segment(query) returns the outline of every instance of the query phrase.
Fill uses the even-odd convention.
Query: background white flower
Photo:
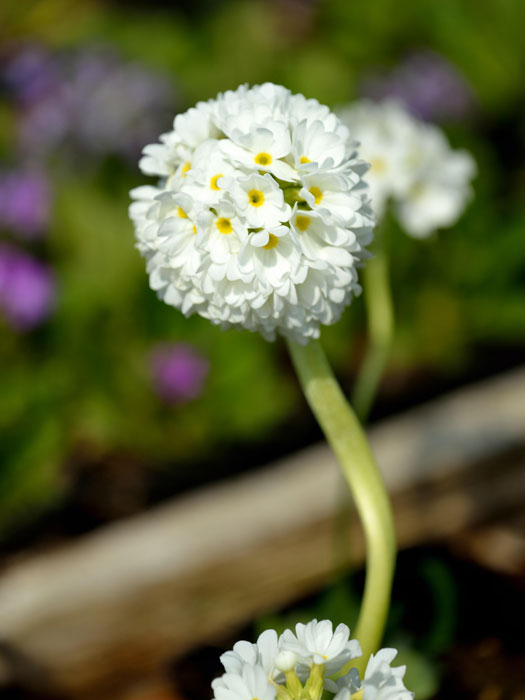
[[[362,177],[367,165],[359,160],[349,131],[327,107],[270,83],[250,88],[246,86],[225,93],[176,117],[173,131],[161,136],[161,143],[147,146],[140,164],[142,171],[160,177],[157,187],[142,186],[133,190],[130,214],[136,229],[137,247],[146,260],[151,286],[163,300],[189,314],[196,313],[225,328],[235,326],[260,332],[271,341],[277,332],[303,344],[319,335],[319,325],[335,323],[354,295],[360,293],[356,270],[368,255],[365,248],[372,240],[373,217],[367,189]]]
[[[340,110],[339,115],[360,143],[360,153],[372,165],[365,178],[370,185],[374,212],[378,218],[382,218],[388,199],[394,200],[396,216],[407,233],[415,237],[426,237],[437,229],[452,225],[459,217],[472,195],[470,183],[476,172],[476,165],[471,155],[463,150],[452,150],[444,134],[438,127],[416,119],[399,103],[389,100],[378,102],[361,100]]]

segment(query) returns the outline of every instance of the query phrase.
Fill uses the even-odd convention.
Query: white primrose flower
[[[349,131],[346,138],[341,138],[341,134],[326,128],[323,122],[319,120],[311,121],[304,119],[296,127],[293,134],[292,152],[294,157],[294,165],[300,171],[306,172],[319,168],[325,170],[339,166],[347,156],[346,144],[348,139]]]
[[[364,700],[411,700],[415,695],[404,687],[403,679],[406,671],[406,666],[395,667],[393,669],[390,665],[397,654],[397,650],[389,648],[379,650],[375,655],[370,657],[361,686],[363,689],[363,696]]]
[[[452,150],[443,132],[437,127],[414,118],[401,104],[391,100],[377,103],[366,100],[361,100],[339,111],[340,118],[351,130],[354,137],[359,140],[362,157],[372,164],[366,178],[370,186],[374,212],[378,218],[382,217],[388,200],[392,199],[399,221],[408,234],[417,238],[426,237],[439,228],[451,226],[459,217],[472,195],[470,183],[476,172],[476,165],[471,155],[463,150],[456,151]]]
[[[276,696],[276,689],[269,681],[266,673],[262,667],[257,665],[244,664],[238,673],[226,673],[221,677],[212,682],[212,687],[216,700],[275,700]]]
[[[300,662],[310,667],[314,664],[324,666],[326,674],[330,675],[339,671],[346,662],[361,655],[361,649],[358,640],[349,640],[350,630],[345,624],[339,624],[334,632],[332,622],[328,620],[317,621],[313,620],[307,624],[297,623],[294,634],[291,630],[286,630],[281,637],[280,642],[281,648],[295,652]]]
[[[207,139],[198,146],[192,156],[191,166],[182,177],[186,180],[175,179],[169,183],[172,189],[182,189],[198,201],[210,207],[214,206],[224,198],[224,183],[244,173],[233,167],[229,160],[225,159],[220,149],[219,141],[215,139]]]
[[[238,210],[243,214],[249,227],[256,229],[277,227],[289,220],[292,211],[290,205],[285,203],[283,192],[277,183],[268,172],[263,175],[252,173],[247,176],[239,177],[236,181],[230,178],[227,182],[231,187],[230,192],[231,197]]]
[[[138,238],[148,224],[148,213],[154,203],[155,197],[164,191],[160,188],[149,185],[144,185],[131,190],[130,195],[134,201],[132,203],[129,208],[129,215],[135,226],[136,234]]]
[[[273,677],[279,673],[279,669],[276,665],[276,661],[279,656],[278,636],[275,630],[270,629],[264,631],[258,638],[255,644],[242,640],[235,643],[232,650],[225,653],[220,657],[221,662],[225,668],[226,672],[239,674],[243,666],[247,664],[252,666],[259,665],[264,669],[268,677]]]
[[[272,173],[275,177],[292,182],[298,181],[298,173],[283,160],[291,153],[291,139],[289,125],[283,122],[268,119],[260,123],[251,124],[247,132],[243,132],[238,128],[233,128],[229,139],[224,139],[221,143],[221,148],[224,154],[230,158],[235,163],[249,170],[266,171]]]
[[[189,109],[186,113],[176,116],[174,122],[174,130],[160,136],[161,144],[152,144],[145,147],[138,167],[146,174],[167,177],[172,176],[178,169],[183,176],[191,167],[191,160],[193,152],[204,140],[218,136],[219,132],[211,118],[211,109],[208,103],[200,102],[193,108]]]
[[[362,682],[356,669],[352,669],[345,677],[338,679],[337,683],[338,691],[333,700],[350,700],[351,695],[359,692],[363,700],[412,700],[414,693],[408,691],[404,685],[403,680],[406,670],[405,666],[396,667],[392,668],[390,664],[397,654],[397,649],[385,648],[378,651],[375,655],[371,655]]]
[[[304,175],[302,179],[303,186],[299,192],[299,196],[303,198],[312,210],[318,212],[327,225],[334,224],[348,228],[360,206],[360,192],[352,192],[355,186],[344,174],[336,174],[328,172],[318,172]]]
[[[285,630],[279,638],[274,630],[267,630],[261,634],[255,644],[244,641],[237,642],[232,649],[220,657],[226,673],[212,682],[215,700],[321,700],[325,691],[333,694],[332,700],[374,700],[411,700],[413,696],[403,685],[404,667],[393,668],[389,666],[397,653],[395,649],[382,649],[370,658],[362,681],[356,668],[352,668],[348,674],[334,682],[329,676],[342,668],[347,661],[361,655],[359,643],[355,640],[349,640],[349,629],[344,625],[338,625],[334,632],[329,620],[314,621],[304,625],[297,625],[295,634],[290,630]]]
[[[302,344],[319,336],[319,325],[335,323],[355,295],[361,292],[356,271],[369,255],[365,248],[372,240],[373,218],[367,187],[362,178],[368,166],[359,159],[348,129],[326,106],[268,82],[252,88],[245,86],[222,94],[175,117],[173,130],[161,136],[161,143],[146,146],[140,166],[144,173],[159,176],[157,186],[141,186],[131,192],[130,216],[135,226],[138,251],[146,258],[151,287],[167,302],[188,315],[197,313],[224,328],[237,327],[259,332],[270,341],[279,333]]]

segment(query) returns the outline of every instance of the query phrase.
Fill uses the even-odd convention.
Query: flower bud
[[[284,672],[292,671],[295,667],[297,662],[297,658],[296,654],[291,651],[281,651],[277,656],[275,660],[275,666],[279,671]]]

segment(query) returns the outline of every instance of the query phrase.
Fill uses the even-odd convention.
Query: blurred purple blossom
[[[447,59],[435,52],[428,50],[421,50],[411,54],[399,65],[389,72],[371,72],[362,82],[360,93],[374,100],[380,100],[391,97],[401,100],[412,114],[420,118],[431,121],[448,120],[460,120],[466,117],[472,112],[475,101],[472,89],[466,80],[460,73]]]
[[[18,102],[22,105],[28,106],[35,103],[44,98],[56,89],[61,80],[60,67],[53,59],[49,51],[39,45],[29,45],[11,55],[7,61],[2,71],[3,81],[10,92],[15,95]]]
[[[41,236],[45,229],[49,219],[51,203],[51,196],[49,184],[43,173],[39,171],[19,170],[0,173],[0,228],[6,228],[19,233],[25,238],[32,239]]]
[[[197,398],[202,392],[209,370],[209,362],[190,346],[183,343],[165,343],[157,346],[150,355],[150,364],[156,393],[164,400],[170,403],[182,403]]]
[[[53,273],[49,266],[35,259],[19,249],[4,244],[0,246],[0,310],[5,316],[10,324],[18,330],[27,330],[43,322],[53,310],[55,301],[55,283]]]
[[[26,46],[11,54],[2,73],[2,79],[20,108],[18,124],[20,145],[24,154],[43,157],[66,143],[84,155],[102,156],[112,152],[135,161],[144,145],[157,137],[159,132],[168,128],[175,107],[173,91],[167,78],[137,63],[126,62],[110,47],[97,47],[53,53],[39,46]]]

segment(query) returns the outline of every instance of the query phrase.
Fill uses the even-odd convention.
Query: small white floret
[[[294,669],[297,663],[297,658],[296,654],[291,651],[281,651],[277,656],[275,660],[275,667],[280,671],[285,673]]]
[[[281,637],[280,642],[281,648],[292,651],[297,654],[299,661],[310,666],[314,664],[324,666],[326,675],[330,675],[339,671],[346,662],[361,655],[361,649],[357,640],[349,640],[350,630],[345,624],[339,624],[334,632],[331,621],[327,620],[318,621],[314,620],[305,625],[299,622],[295,629],[295,634],[290,630],[286,630]]]

